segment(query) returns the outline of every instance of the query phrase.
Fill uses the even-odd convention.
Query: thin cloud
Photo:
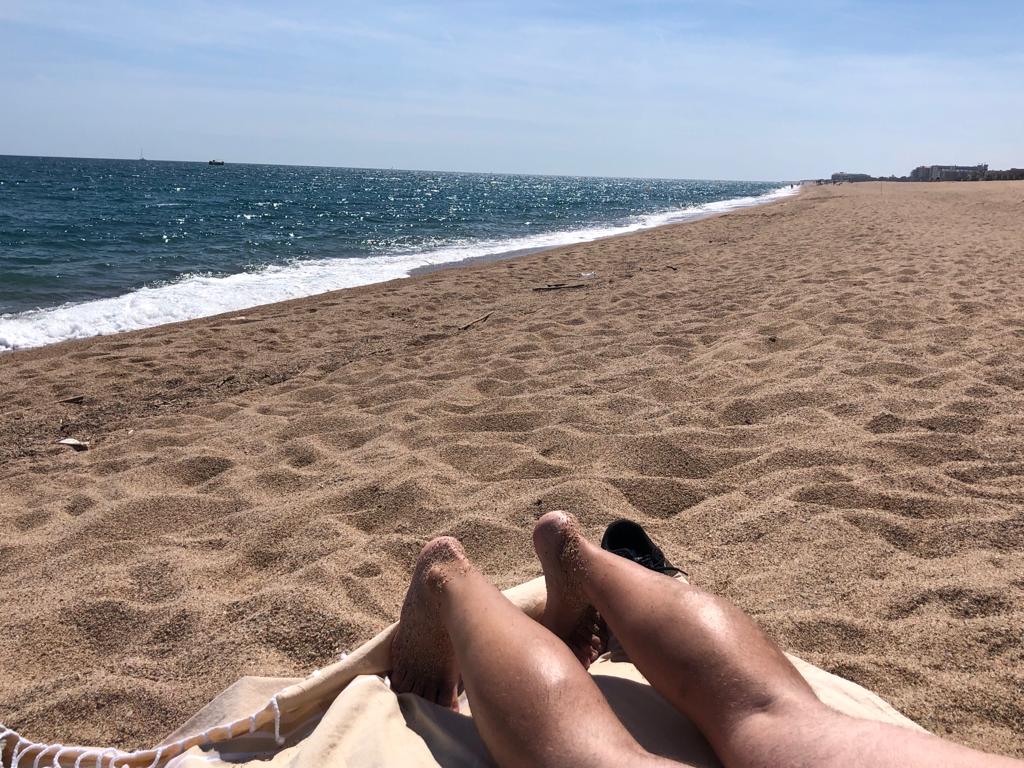
[[[824,174],[842,167],[876,173],[904,172],[918,161],[978,155],[995,165],[1022,164],[1014,154],[1024,117],[1022,54],[996,34],[988,47],[972,51],[937,40],[931,47],[897,45],[915,5],[851,2],[758,4],[746,0],[577,4],[556,2],[419,4],[218,4],[189,0],[170,5],[109,1],[85,6],[51,0],[5,4],[0,13],[0,86],[18,109],[15,117],[0,123],[0,152],[54,153],[129,154],[142,142],[153,157],[201,158],[211,153],[260,162],[638,175],[783,179]],[[837,24],[849,24],[847,35],[826,35]],[[977,20],[960,24],[964,35],[973,34]],[[210,148],[210,142],[229,142],[228,150]]]

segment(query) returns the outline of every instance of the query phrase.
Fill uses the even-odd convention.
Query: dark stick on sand
[[[582,288],[586,288],[590,286],[585,283],[569,284],[559,283],[557,284],[549,284],[544,286],[540,286],[532,288],[533,291],[547,291],[564,290]]]
[[[467,330],[477,324],[485,321],[493,314],[493,310],[492,310],[464,325],[460,326],[459,330],[463,331]]]

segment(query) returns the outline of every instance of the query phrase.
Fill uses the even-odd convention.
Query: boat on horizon
[[[212,159],[208,161],[208,165],[215,166],[220,166],[225,165],[225,161],[217,159]]]

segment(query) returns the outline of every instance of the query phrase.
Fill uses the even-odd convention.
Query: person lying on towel
[[[889,766],[905,768],[1024,766],[1024,762],[979,752],[922,732],[842,715],[823,704],[781,650],[736,605],[667,575],[676,572],[637,524],[622,520],[607,532],[640,542],[634,546],[600,548],[584,539],[573,516],[553,511],[538,520],[532,538],[546,580],[547,604],[540,624],[511,604],[470,562],[456,539],[436,538],[424,547],[415,567],[392,648],[391,686],[397,693],[410,692],[441,705],[457,709],[458,682],[463,682],[480,736],[499,766],[670,766],[679,764],[645,751],[619,721],[586,669],[597,657],[601,647],[599,619],[621,643],[632,662],[665,699],[699,728],[724,766]]]

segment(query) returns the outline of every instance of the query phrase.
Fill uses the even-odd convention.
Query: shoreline
[[[538,574],[528,534],[538,513],[567,508],[593,539],[619,516],[637,520],[698,585],[734,601],[789,652],[871,689],[927,729],[971,746],[1024,757],[1018,694],[1024,684],[1024,474],[1019,416],[1024,410],[1024,274],[1019,270],[1024,183],[811,187],[783,201],[706,219],[136,331],[14,352],[0,362],[0,527],[0,586],[9,607],[0,660],[0,721],[35,741],[138,747],[156,742],[243,675],[302,676],[369,638],[398,616],[411,565],[425,540],[451,534],[499,588]],[[577,290],[535,291],[586,271],[598,274]],[[90,443],[83,452],[56,443],[64,437]]]
[[[801,193],[804,184],[790,185],[795,188],[793,192],[784,194],[776,194],[788,187],[782,187],[761,197],[775,196],[773,198],[749,205],[732,208],[722,211],[700,211],[688,216],[681,214],[681,219],[635,230],[607,235],[576,243],[520,249],[469,257],[461,260],[421,266],[409,271],[408,277],[471,265],[498,262],[547,251],[577,245],[624,237],[660,228],[688,224],[714,217],[727,215],[739,210],[774,204],[797,196]]]
[[[114,335],[198,319],[210,318],[282,302],[404,278],[432,271],[457,267],[461,265],[508,259],[555,248],[630,234],[672,224],[685,223],[710,216],[767,204],[799,194],[800,186],[786,185],[756,197],[732,198],[682,209],[637,216],[638,220],[667,217],[666,222],[652,225],[632,224],[605,226],[610,233],[587,239],[522,248],[518,247],[435,263],[428,262],[407,268],[395,267],[395,260],[406,257],[399,255],[345,259],[315,259],[256,271],[213,277],[194,276],[165,285],[147,286],[112,297],[0,315],[0,355],[10,352],[43,347],[78,339]],[[283,279],[280,274],[289,270],[309,269],[315,265],[335,264],[365,262],[369,269],[380,271],[380,278],[312,293],[302,290],[296,295],[248,303],[207,314],[201,312],[189,317],[169,317],[159,322],[135,322],[133,326],[94,333],[80,333],[81,326],[90,324],[88,319],[80,316],[104,307],[92,326],[124,322],[117,308],[118,304],[130,309],[136,301],[151,303],[155,294],[162,293],[164,302],[182,302],[169,294],[183,291],[192,282],[199,281],[219,290],[230,282],[258,281],[268,277],[271,281]],[[45,320],[65,325],[62,339],[39,342],[42,333],[37,326]],[[536,237],[571,237],[588,229],[542,233]],[[35,333],[38,342],[15,342],[20,327],[21,338]],[[428,259],[432,254],[444,252],[444,247],[438,251],[419,253],[419,260]],[[510,245],[523,238],[512,238],[506,242]],[[229,303],[239,303],[231,298],[221,298]]]

